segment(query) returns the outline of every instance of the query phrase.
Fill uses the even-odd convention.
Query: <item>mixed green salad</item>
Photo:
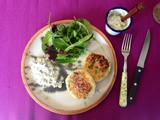
[[[93,38],[92,27],[89,21],[85,20],[87,19],[79,18],[81,19],[76,19],[72,22],[70,24],[64,25],[63,24],[57,25],[51,25],[49,21],[50,27],[50,28],[45,35],[42,41],[42,50],[43,50],[45,54],[49,54],[49,59],[53,61],[56,61],[62,64],[66,63],[75,62],[80,55],[84,52],[86,51],[87,42],[92,38]]]

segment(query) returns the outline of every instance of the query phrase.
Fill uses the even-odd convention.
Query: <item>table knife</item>
[[[143,46],[143,48],[142,48],[138,62],[135,73],[134,74],[132,81],[131,86],[128,93],[128,97],[127,100],[129,104],[134,103],[135,99],[135,97],[139,84],[140,77],[142,72],[144,68],[144,65],[147,55],[150,43],[150,30],[148,30]]]

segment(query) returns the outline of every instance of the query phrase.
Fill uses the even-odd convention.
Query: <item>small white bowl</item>
[[[128,12],[128,10],[122,7],[115,7],[111,9],[107,12],[106,17],[106,21],[105,28],[106,30],[109,34],[114,36],[119,34],[119,33],[127,30],[130,26],[132,22],[132,18],[131,17],[127,19],[127,23],[128,23],[126,28],[122,30],[116,30],[111,27],[108,23],[108,16],[111,10],[113,10],[119,13],[123,16],[125,16]]]

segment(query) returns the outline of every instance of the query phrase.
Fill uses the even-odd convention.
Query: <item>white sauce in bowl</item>
[[[126,20],[123,22],[121,20],[122,16],[123,18],[122,14],[114,10],[111,10],[109,13],[107,20],[108,20],[108,24],[111,25],[109,26],[116,30],[124,30],[126,27],[127,29],[128,23]]]

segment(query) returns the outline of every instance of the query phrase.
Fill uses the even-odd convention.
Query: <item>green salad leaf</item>
[[[80,18],[78,21],[80,21],[83,25],[84,23],[84,25],[87,29],[89,33],[92,33],[92,27],[89,21],[85,19]]]
[[[47,32],[44,37],[42,44],[42,50],[45,51],[45,44],[48,44],[50,46],[52,39],[52,32],[51,31],[47,31]]]
[[[57,49],[64,50],[69,46],[71,46],[66,42],[65,41],[65,40],[61,38],[56,38],[52,40],[53,42],[53,46]]]
[[[52,58],[53,61],[56,61],[63,64],[66,63],[75,62],[80,55],[86,51],[86,47],[89,40],[93,38],[92,27],[89,21],[85,19],[81,18],[79,19],[75,19],[74,21],[67,25],[59,24],[61,25],[52,25],[52,28],[49,29],[45,35],[43,40],[42,43],[42,49],[45,53],[50,55],[49,59],[50,58]],[[51,56],[55,55],[54,56],[54,57]],[[56,52],[56,56],[55,54]]]
[[[90,39],[93,35],[94,34],[90,34],[84,37],[85,38],[80,39],[76,42],[66,48],[64,51],[67,52],[71,49],[72,49],[77,46],[78,46],[84,42]]]

